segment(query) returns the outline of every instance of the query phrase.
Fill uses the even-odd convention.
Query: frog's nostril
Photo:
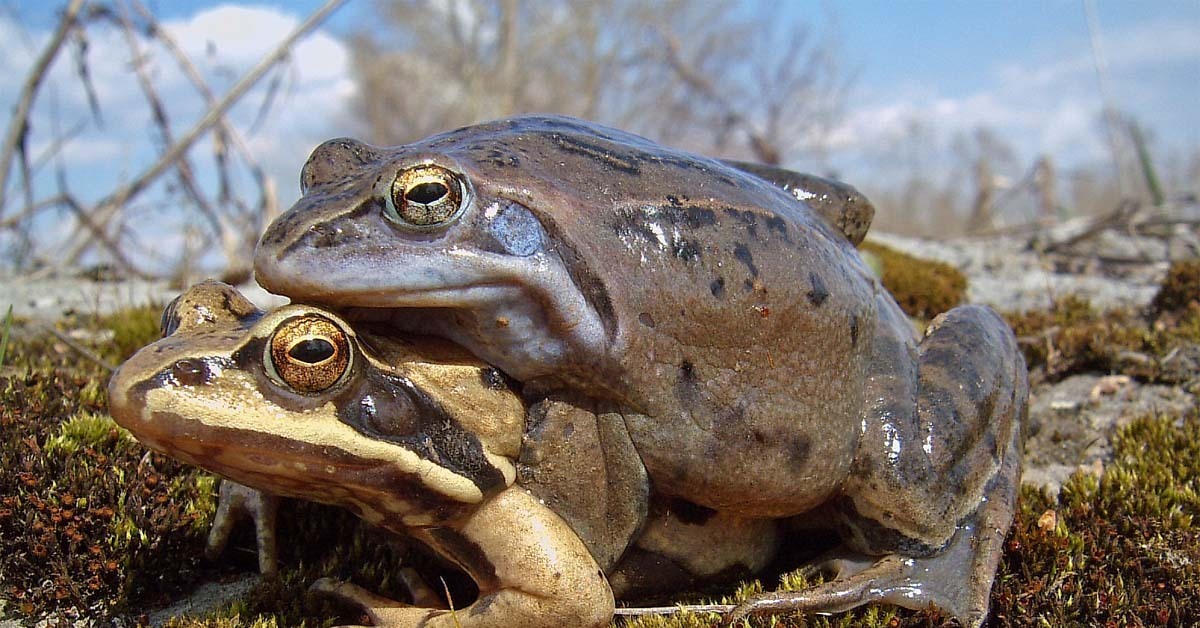
[[[206,384],[210,378],[210,371],[206,363],[202,360],[189,358],[180,360],[174,363],[172,367],[172,374],[179,384],[183,385],[192,386]]]

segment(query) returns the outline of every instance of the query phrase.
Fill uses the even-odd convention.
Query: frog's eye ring
[[[433,164],[424,164],[400,171],[392,182],[390,192],[385,195],[385,214],[392,222],[405,227],[423,230],[433,229],[448,223],[458,216],[465,204],[465,186],[461,178],[454,172]]]
[[[269,375],[293,390],[303,393],[315,393],[325,391],[339,383],[350,370],[352,353],[349,337],[340,327],[328,319],[317,315],[308,315],[289,319],[280,324],[270,339],[264,355],[264,364]]]

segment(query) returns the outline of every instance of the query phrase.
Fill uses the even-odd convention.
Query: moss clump
[[[161,337],[160,324],[163,306],[155,304],[122,310],[110,315],[102,317],[96,322],[96,326],[112,331],[111,340],[102,347],[103,355],[119,364],[139,349]]]
[[[150,455],[107,416],[105,387],[109,373],[50,336],[36,336],[12,343],[6,362],[17,367],[0,380],[0,574],[0,605],[5,615],[26,619],[53,614],[102,618],[138,610],[178,595],[184,586],[212,573],[201,573],[199,558],[207,528],[195,522],[211,518],[214,500],[205,497],[199,473],[163,456]],[[94,332],[88,336],[96,352],[105,353],[113,348],[99,318],[75,321]],[[142,332],[129,346],[158,335]],[[115,316],[105,319],[115,323],[134,319]],[[149,308],[141,308],[143,321]]]
[[[1174,262],[1170,267],[1167,274],[1151,304],[1152,313],[1157,316],[1168,313],[1182,313],[1193,307],[1200,307],[1200,259],[1189,259]]]
[[[1145,417],[1120,430],[1114,438],[1115,459],[1101,478],[1082,472],[1070,478],[1055,501],[1028,486],[1023,489],[1021,507],[992,596],[992,618],[1000,625],[1106,625],[1193,626],[1200,617],[1200,536],[1193,522],[1200,511],[1200,415],[1194,413],[1180,421],[1170,417]]]
[[[1174,384],[1186,380],[1190,374],[1179,372],[1168,363],[1172,352],[1186,345],[1200,342],[1200,315],[1152,324],[1131,310],[1098,311],[1084,298],[1071,294],[1057,301],[1049,310],[1007,314],[1006,318],[1017,336],[1028,366],[1034,374],[1053,381],[1074,373],[1089,372],[1121,372],[1147,381]]]
[[[198,501],[194,488],[187,479],[198,474],[163,456],[144,457],[145,451],[104,414],[104,399],[94,383],[106,375],[91,363],[62,359],[58,368],[37,367],[0,385],[0,500],[0,597],[8,601],[6,612],[30,619],[55,611],[101,617],[139,608],[178,593],[180,584],[196,577],[203,537],[192,522],[211,516],[211,499],[206,513],[188,509]]]
[[[945,263],[917,258],[873,242],[864,242],[859,249],[878,260],[882,284],[895,298],[905,313],[911,317],[928,320],[964,302],[967,288],[967,278],[955,268]]]
[[[115,424],[111,418],[106,415],[82,411],[60,425],[57,433],[47,439],[42,449],[48,454],[64,457],[72,455],[87,448],[115,449],[118,445],[127,447],[133,445],[136,441],[128,431]]]

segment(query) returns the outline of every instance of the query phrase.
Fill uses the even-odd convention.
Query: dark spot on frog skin
[[[788,243],[792,243],[789,235],[786,222],[780,216],[770,215],[764,219],[769,230],[779,233]]]
[[[680,198],[674,195],[667,195],[666,199],[671,206],[678,208],[683,207],[684,203],[680,199]]]
[[[724,209],[726,213],[732,216],[740,222],[746,227],[747,233],[750,237],[757,241],[761,241],[758,235],[757,228],[757,216],[754,212],[728,207]]]
[[[671,499],[667,507],[670,512],[680,521],[686,524],[693,525],[703,525],[708,522],[711,518],[717,514],[716,510],[685,500],[681,498],[676,497]]]
[[[694,406],[697,400],[698,392],[698,384],[694,366],[692,362],[688,360],[683,360],[680,365],[678,376],[675,387],[675,392],[677,397],[684,405],[689,407]]]
[[[640,176],[641,172],[639,164],[598,144],[586,141],[572,135],[566,135],[558,133],[552,133],[548,136],[561,151],[589,158],[616,171],[632,176]]]
[[[487,153],[487,157],[490,162],[499,167],[509,167],[514,168],[520,166],[520,159],[515,155],[504,152],[495,148],[490,148]]]
[[[725,293],[725,281],[723,277],[719,277],[710,283],[710,291],[715,298],[722,298]]]
[[[645,312],[639,313],[638,319],[641,324],[651,329],[655,328],[656,324],[651,314]]]
[[[819,307],[825,302],[829,295],[829,292],[820,276],[814,272],[810,272],[809,277],[812,287],[807,293],[807,300],[815,307]]]
[[[734,256],[741,262],[746,265],[752,277],[758,278],[758,269],[753,260],[753,257],[748,247],[745,243],[735,243]]]
[[[698,206],[675,206],[673,202],[671,206],[660,207],[661,214],[673,225],[686,227],[690,229],[697,229],[701,227],[713,226],[717,224],[716,214],[712,209]]]
[[[859,319],[857,313],[850,313],[849,329],[851,342],[852,347],[857,345],[859,333]]]
[[[794,464],[801,469],[806,470],[810,467],[811,439],[802,435],[792,437],[791,459]]]

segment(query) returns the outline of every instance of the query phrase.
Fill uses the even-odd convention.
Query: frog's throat
[[[597,310],[573,287],[557,290],[550,294],[540,291],[531,292],[513,285],[481,284],[463,289],[446,289],[388,294],[383,300],[372,301],[368,295],[351,299],[339,297],[341,303],[354,306],[342,312],[349,319],[355,321],[381,322],[404,332],[444,337],[460,345],[485,362],[494,365],[517,380],[526,381],[573,366],[580,356],[602,356],[607,349],[610,338]]]

